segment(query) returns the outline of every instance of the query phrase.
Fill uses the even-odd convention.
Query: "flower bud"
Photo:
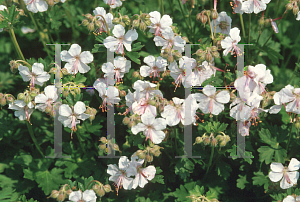
[[[61,69],[62,74],[64,75],[68,75],[68,70],[66,68],[62,68],[64,69]]]
[[[18,100],[24,100],[25,98],[25,97],[24,93],[19,93],[17,97]]]
[[[97,27],[101,27],[102,24],[101,21],[95,21],[96,28]]]
[[[105,137],[101,137],[100,140],[102,143],[106,144],[106,138]]]
[[[147,162],[152,162],[153,160],[153,156],[151,155],[147,155],[146,158]]]
[[[91,122],[95,119],[95,115],[93,114],[91,114],[89,118],[90,122]]]
[[[13,73],[16,73],[18,70],[18,68],[20,64],[13,60],[12,61],[11,60],[9,64],[11,68],[11,72]]]
[[[27,105],[30,101],[31,103],[31,97],[32,96],[28,95],[26,97],[25,95],[24,101]]]
[[[195,143],[198,144],[202,143],[203,141],[203,139],[202,138],[198,136],[199,137],[196,137]]]
[[[202,16],[201,12],[200,14],[199,12],[196,16],[196,20],[199,21],[201,20]]]
[[[66,192],[67,195],[70,195],[73,191],[70,189],[69,188]]]
[[[265,25],[266,26],[270,25],[271,21],[270,19],[267,19],[264,21]]]
[[[92,20],[93,20],[94,17],[89,13],[85,15],[84,15],[87,19]]]
[[[205,10],[206,13],[209,18],[211,15],[211,11],[209,10]]]
[[[3,96],[3,98],[1,98],[0,103],[2,106],[6,105],[6,100]]]
[[[25,13],[23,9],[16,9],[19,13],[19,15],[24,16],[25,16]]]
[[[57,198],[58,201],[64,201],[66,197],[66,195],[61,191]]]
[[[97,114],[97,110],[94,108],[93,107],[91,113],[95,115]]]
[[[137,29],[138,28],[140,23],[139,24],[139,20],[133,20],[133,24],[132,22],[133,27]]]
[[[87,19],[83,19],[81,24],[84,26],[88,26],[89,25],[89,21]]]
[[[288,10],[292,10],[293,8],[293,4],[292,3],[288,3],[286,6],[287,11]]]
[[[220,56],[219,52],[215,51],[214,52],[213,50],[212,55],[214,58],[219,58]]]
[[[80,94],[81,92],[80,88],[75,88],[74,90],[76,94]]]
[[[101,188],[95,191],[95,192],[99,197],[103,197],[105,194],[105,192],[103,188]]]
[[[208,62],[211,62],[212,61],[212,57],[211,53],[207,52],[209,53],[206,53],[205,58]]]
[[[180,60],[178,59],[182,58],[182,56],[180,52],[176,52],[173,54],[176,60]]]
[[[128,25],[130,24],[130,18],[126,15],[125,14],[122,18],[123,22]]]
[[[293,14],[296,15],[297,15],[297,13],[299,12],[299,8],[296,3],[293,8]]]
[[[174,62],[174,58],[173,55],[169,55],[167,59],[167,61],[171,63]]]
[[[113,24],[117,24],[120,23],[120,19],[119,18],[115,18],[112,20]]]
[[[217,11],[213,10],[211,14],[212,19],[214,19],[218,18],[218,14]]]
[[[4,96],[4,94],[2,93],[0,93],[0,98],[1,100]]]
[[[148,27],[149,26],[153,23],[149,20],[146,20],[145,23]]]
[[[95,27],[93,22],[92,22],[90,23],[89,23],[87,27],[90,32],[94,31]]]
[[[116,151],[120,151],[119,148],[119,147],[116,143],[114,144],[113,145],[113,149]]]
[[[187,37],[183,36],[182,39],[186,41],[187,44],[189,41]]]
[[[100,187],[98,184],[94,184],[92,188],[95,192],[97,190],[101,188]]]
[[[259,25],[263,26],[265,22],[264,18],[262,18],[264,17],[260,18],[258,22],[259,24]]]
[[[105,150],[106,148],[106,144],[101,144],[98,146],[100,150]]]
[[[13,97],[8,97],[6,98],[8,103],[13,103],[14,101]]]
[[[50,112],[50,116],[54,118],[55,116],[55,110],[53,110]]]
[[[49,5],[52,6],[54,5],[54,0],[46,0]]]
[[[36,95],[37,96],[36,92],[32,91],[30,94],[30,95],[33,99]]]
[[[209,137],[205,137],[203,143],[206,145],[210,144],[210,142],[211,142]]]
[[[122,90],[120,92],[120,97],[125,97],[126,95],[126,91]]]
[[[51,193],[50,197],[54,198],[54,199],[58,197],[59,193],[57,190],[53,190]]]
[[[107,193],[112,191],[111,186],[108,184],[107,184],[103,186],[104,191]]]
[[[298,131],[300,128],[300,122],[298,120],[295,124],[295,127]]]
[[[134,78],[140,77],[139,76],[139,72],[135,71],[134,71],[132,75]]]
[[[130,122],[130,118],[126,117],[124,117],[123,121],[122,121],[124,125],[128,125]]]
[[[212,138],[211,143],[212,146],[215,147],[216,147],[218,142],[216,138]]]
[[[220,147],[222,147],[226,146],[227,142],[225,141],[221,141],[220,143]]]
[[[230,141],[230,136],[226,135],[225,136],[225,141],[228,142]]]
[[[140,30],[144,32],[145,30],[146,32],[147,26],[143,21],[142,21],[141,20],[140,26]]]
[[[63,97],[67,98],[66,97],[68,96],[69,92],[66,90],[65,89],[62,93]]]
[[[216,199],[212,199],[211,202],[220,202]]]
[[[52,109],[52,107],[48,106],[45,108],[45,112],[47,113],[51,113]]]

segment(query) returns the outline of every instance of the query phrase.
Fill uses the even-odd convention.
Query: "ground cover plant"
[[[300,25],[299,0],[155,0],[151,1],[135,0],[96,0],[92,1],[58,0],[0,0],[0,150],[0,201],[32,202],[37,201],[133,201],[140,202],[161,201],[226,202],[275,201],[291,202],[300,201],[300,189],[298,185],[300,162],[299,147],[300,111]]]

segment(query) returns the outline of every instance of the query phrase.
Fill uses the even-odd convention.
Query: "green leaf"
[[[261,172],[254,172],[254,175],[256,176],[252,177],[253,183],[253,185],[257,185],[260,186],[264,185],[264,189],[267,190],[269,185],[270,180],[269,180],[268,176],[266,176]]]
[[[230,175],[230,173],[232,170],[230,165],[223,161],[219,161],[221,160],[217,161],[216,166],[216,168],[218,175],[222,177],[226,180]]]
[[[74,81],[76,84],[83,83],[85,82],[87,78],[82,74],[76,74],[76,76],[74,80]]]
[[[273,149],[268,146],[261,146],[258,150],[259,154],[260,152],[259,157],[259,161],[261,162],[265,161],[266,164],[270,164],[272,161],[274,153],[274,149]]]
[[[138,58],[140,57],[138,53],[136,52],[126,52],[125,55],[129,57],[131,60],[140,65],[141,63],[141,62]]]
[[[237,178],[237,187],[241,189],[244,189],[246,187],[245,184],[249,183],[246,179],[246,174],[245,176],[239,175],[238,174],[239,178],[238,180]]]
[[[132,50],[130,51],[135,52],[142,49],[143,46],[144,48],[144,45],[141,45],[141,42],[140,42],[133,44],[132,49]]]
[[[74,106],[75,105],[74,101],[74,97],[70,92],[67,97],[66,98],[66,99],[71,106]]]

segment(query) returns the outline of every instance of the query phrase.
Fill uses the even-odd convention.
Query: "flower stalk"
[[[13,28],[10,28],[9,31],[10,37],[13,43],[18,55],[20,59],[25,61],[25,59],[21,50],[18,43],[15,35],[14,32]]]
[[[33,132],[32,125],[29,124],[29,122],[26,122],[27,128],[29,132],[31,138],[35,146],[43,158],[44,158],[44,155],[41,148],[38,143],[35,137]]]

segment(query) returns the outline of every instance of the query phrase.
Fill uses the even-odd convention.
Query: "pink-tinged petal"
[[[73,201],[77,201],[76,202],[81,200],[82,198],[82,193],[79,189],[79,191],[75,191],[71,192],[71,194],[69,196],[69,200]]]
[[[90,69],[90,67],[84,63],[82,62],[78,62],[78,66],[77,67],[79,72],[83,74],[83,73],[87,73]]]
[[[145,188],[144,187],[148,182],[148,181],[143,175],[139,173],[138,175],[140,176],[139,179],[138,183],[141,188]]]
[[[165,137],[165,133],[162,131],[151,130],[150,137],[151,135],[150,140],[153,141],[154,144],[160,144]]]
[[[203,89],[203,93],[207,96],[213,96],[215,94],[216,90],[216,88],[215,87],[210,85],[206,85]]]
[[[116,175],[121,172],[119,170],[118,168],[115,164],[113,165],[114,164],[109,164],[108,166],[107,173],[111,175]]]
[[[216,96],[215,98],[217,102],[219,102],[225,104],[229,102],[230,100],[230,95],[228,91],[224,90],[220,92],[219,92]]]
[[[40,1],[36,1],[36,6],[38,11],[41,12],[45,12],[48,8],[48,4],[43,0],[38,0]]]
[[[88,64],[92,62],[93,60],[93,56],[91,52],[89,51],[83,51],[80,55],[80,61],[86,64]]]
[[[71,56],[76,57],[74,56],[79,56],[81,52],[81,47],[77,44],[72,44],[68,52]]]
[[[62,116],[68,117],[71,116],[72,112],[71,108],[66,104],[62,104],[59,108],[59,114]]]
[[[83,193],[83,200],[85,200],[87,202],[96,202],[97,197],[94,191],[92,190],[85,190]]]
[[[283,189],[287,189],[291,187],[295,184],[296,184],[299,177],[299,172],[295,171],[291,172],[288,172],[287,174],[290,181],[290,184],[285,177],[285,175],[281,181],[280,186]]]
[[[162,118],[158,118],[154,120],[153,125],[154,129],[158,131],[161,130],[165,129],[166,127],[166,120]]]
[[[56,101],[57,97],[58,99],[57,93],[57,89],[54,85],[50,85],[46,87],[45,87],[44,91],[46,96],[54,101]]]
[[[155,117],[152,113],[144,113],[141,117],[142,122],[146,125],[152,125],[154,123]]]
[[[77,74],[78,72],[78,68],[75,68],[75,62],[71,62],[73,63],[66,63],[64,67],[65,68],[66,68],[69,74]]]
[[[46,103],[48,99],[46,95],[42,94],[40,94],[36,96],[35,99],[35,103],[41,103],[45,104]]]
[[[137,133],[145,131],[147,127],[143,123],[139,123],[136,125],[132,126],[131,130],[133,134],[135,134],[136,136]]]
[[[119,24],[117,25],[115,25],[113,31],[113,35],[117,38],[121,38],[119,37],[124,36],[125,32],[125,30],[123,26]]]
[[[269,177],[272,182],[278,182],[281,178],[282,180],[283,174],[284,173],[275,172],[271,171],[269,174]]]
[[[80,101],[78,101],[74,106],[74,112],[78,115],[84,113],[86,111],[86,107],[84,103]]]
[[[156,172],[156,168],[153,166],[151,165],[143,169],[142,170],[143,174],[147,177],[148,180],[152,180],[155,176]]]
[[[290,162],[288,167],[289,171],[295,171],[299,169],[300,167],[300,163],[296,158],[292,158]]]
[[[158,46],[167,46],[168,44],[168,42],[163,38],[159,36],[155,36],[154,39],[155,45]]]
[[[277,172],[283,172],[284,167],[283,166],[281,163],[274,162],[272,163],[271,163],[270,167],[272,171]]]
[[[155,118],[157,115],[157,110],[155,106],[149,105],[148,105],[145,110],[145,113],[151,113]]]

